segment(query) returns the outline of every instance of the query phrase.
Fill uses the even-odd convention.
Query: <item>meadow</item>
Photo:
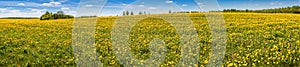
[[[249,66],[280,66],[278,67],[287,66],[300,66],[300,14],[277,13],[275,14],[267,13],[223,13],[224,20],[226,21],[227,36],[228,36],[225,56],[223,65],[224,67]],[[0,19],[0,66],[76,66],[72,45],[72,39],[73,19],[48,20],[30,19]],[[139,22],[132,30],[130,36],[130,47],[134,57],[143,60],[148,59],[151,53],[148,48],[148,44],[152,38],[160,38],[164,40],[167,48],[166,57],[162,64],[160,64],[161,67],[174,66],[178,64],[180,57],[181,47],[179,46],[180,42],[179,36],[172,25],[163,20],[155,18],[149,18]],[[116,20],[116,17],[99,17],[97,21],[95,37],[96,41],[97,53],[99,53],[99,58],[104,65],[105,66],[109,66],[118,67],[122,66],[118,61],[113,51],[111,37],[111,31]],[[200,13],[187,14],[194,23],[194,24],[198,33],[199,41],[199,60],[197,66],[201,67],[205,66],[210,62],[208,62],[211,50],[212,38],[209,26],[204,14]]]

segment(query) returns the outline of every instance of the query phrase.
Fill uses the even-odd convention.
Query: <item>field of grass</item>
[[[227,33],[228,39],[227,38],[226,54],[224,60],[223,66],[229,67],[232,66],[294,66],[300,66],[300,14],[275,14],[253,13],[224,13],[223,15],[226,22]],[[72,45],[72,30],[73,20],[69,19],[40,21],[39,19],[0,19],[0,66],[28,66],[36,65],[41,66],[76,66]],[[180,41],[179,36],[172,25],[160,19],[154,18],[149,18],[139,22],[132,30],[130,36],[130,46],[134,56],[139,59],[148,59],[151,53],[148,49],[149,45],[147,45],[151,40],[153,38],[159,38],[163,39],[168,50],[165,59],[161,65],[162,67],[171,66],[175,66],[178,62],[180,58],[181,47],[179,45]],[[121,66],[116,57],[113,51],[111,37],[111,31],[116,19],[115,17],[102,17],[97,19],[96,36],[97,53],[100,53],[99,57],[104,66]],[[211,48],[212,38],[210,32],[209,25],[204,14],[188,14],[194,23],[198,33],[199,39],[199,51],[200,55],[199,57],[198,66],[204,66],[208,64]]]

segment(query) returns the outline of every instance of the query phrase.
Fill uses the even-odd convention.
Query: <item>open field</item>
[[[228,37],[227,42],[227,49],[223,66],[290,66],[300,66],[300,14],[275,14],[253,13],[224,13],[223,15],[226,22],[227,34]],[[0,19],[0,66],[25,66],[29,65],[58,66],[76,66],[72,45],[72,30],[73,20],[69,19],[57,20],[49,20],[41,21],[38,19]],[[149,18],[138,23],[132,30],[130,36],[131,50],[136,58],[141,59],[146,59],[150,57],[150,52],[148,49],[149,45],[147,45],[152,38],[159,38],[164,39],[168,50],[165,60],[161,65],[163,67],[176,65],[180,58],[180,49],[179,42],[180,44],[179,35],[174,31],[174,27],[161,19]],[[113,52],[111,38],[111,31],[116,19],[115,17],[102,17],[97,19],[96,38],[97,51],[100,55],[99,57],[104,66],[121,66]],[[205,14],[188,14],[194,23],[198,33],[200,54],[198,64],[198,66],[204,66],[208,64],[212,39],[210,32],[209,25],[204,15]]]

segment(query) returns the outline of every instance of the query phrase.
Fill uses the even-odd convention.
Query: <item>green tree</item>
[[[126,14],[124,10],[123,12],[123,16],[126,16]]]
[[[142,15],[144,13],[140,12],[139,11],[139,15]]]
[[[133,11],[132,13],[131,11],[130,15],[134,15]]]
[[[64,12],[63,11],[59,11],[55,14],[62,15],[64,15]]]
[[[59,19],[59,15],[57,14],[53,14],[53,18],[55,19]]]
[[[129,15],[129,11],[126,11],[126,15],[128,16]]]
[[[41,20],[48,20],[52,18],[52,14],[50,12],[46,11],[46,13],[41,16],[40,19]]]
[[[74,18],[74,16],[70,15],[65,15],[63,11],[58,11],[57,13],[53,14],[52,13],[47,11],[47,12],[40,17],[40,20],[45,20],[58,19],[67,19]]]

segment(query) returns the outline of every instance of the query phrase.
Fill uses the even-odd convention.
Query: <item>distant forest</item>
[[[290,7],[286,7],[278,8],[269,9],[255,10],[247,10],[249,9],[244,10],[230,9],[224,9],[223,12],[247,12],[262,13],[299,13],[300,15],[300,6],[294,6]]]
[[[225,9],[221,11],[209,11],[212,12],[242,12],[257,13],[295,13],[300,14],[300,6],[294,6],[290,7],[286,7],[278,8],[269,9],[255,10],[251,10],[247,9],[243,10],[231,9]],[[171,12],[174,13],[200,13],[200,11],[182,11],[180,12]]]
[[[63,11],[59,11],[56,13],[52,14],[52,12],[45,11],[47,12],[41,16],[40,19],[41,20],[47,20],[60,19],[71,19],[75,17],[71,15],[65,15]]]

